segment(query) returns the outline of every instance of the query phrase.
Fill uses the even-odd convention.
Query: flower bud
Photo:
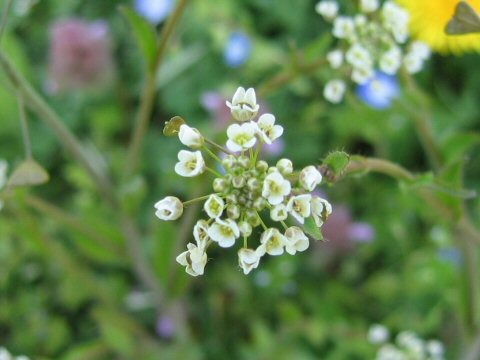
[[[299,176],[299,181],[302,187],[308,191],[313,191],[316,186],[322,181],[322,176],[318,170],[313,166],[306,166],[301,172]]]
[[[260,211],[264,209],[266,207],[267,203],[266,199],[262,197],[259,197],[255,199],[253,203],[253,207],[258,211]]]
[[[280,173],[284,175],[288,175],[292,173],[293,171],[293,164],[291,160],[284,158],[282,159],[281,159],[277,162],[276,166],[280,172]]]
[[[253,228],[259,225],[260,225],[260,219],[256,211],[252,209],[247,209],[245,212],[245,219]]]
[[[236,194],[232,193],[229,194],[225,196],[227,197],[225,197],[228,204],[234,204],[238,202],[238,199]]]
[[[183,123],[180,127],[178,135],[181,142],[185,145],[191,148],[196,149],[197,149],[203,146],[204,142],[204,138],[197,129],[191,127]]]
[[[250,159],[248,157],[244,156],[239,156],[237,160],[239,165],[245,169],[248,169],[250,166]]]
[[[247,186],[250,191],[255,191],[260,189],[260,183],[257,178],[251,177],[253,178],[248,179],[247,184]]]
[[[229,204],[231,205],[228,205],[226,210],[227,214],[227,215],[230,219],[235,220],[239,218],[240,216],[240,210],[239,206],[234,204]]]
[[[245,177],[241,176],[234,176],[232,180],[232,185],[236,188],[241,188],[245,186],[246,182]]]
[[[271,174],[277,172],[278,172],[280,171],[276,168],[278,167],[271,166],[273,167],[269,167],[267,173],[267,174]]]
[[[181,201],[177,198],[172,196],[168,196],[163,199],[157,202],[154,206],[157,210],[155,213],[156,216],[162,220],[168,220],[166,221],[174,220],[178,219],[183,213],[183,205]]]
[[[240,231],[242,235],[243,236],[247,237],[251,235],[252,231],[252,227],[249,223],[245,221],[241,221],[238,225]]]
[[[207,214],[210,218],[217,218],[221,216],[225,206],[223,199],[218,196],[219,195],[212,194],[205,203],[204,205],[204,209]]]
[[[227,169],[231,169],[236,163],[236,158],[232,155],[227,155],[222,161],[222,165]]]
[[[267,162],[263,160],[259,160],[256,165],[256,169],[261,172],[266,172],[268,168],[268,164]]]
[[[228,189],[228,185],[225,179],[221,178],[215,178],[213,182],[213,188],[215,192],[223,192]]]

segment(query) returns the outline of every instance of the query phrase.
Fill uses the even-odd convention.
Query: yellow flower
[[[411,13],[411,20],[410,27],[412,36],[429,44],[433,50],[443,54],[452,53],[458,55],[467,52],[475,51],[480,53],[480,34],[454,35],[447,35],[444,30],[447,24],[453,16],[457,4],[460,0],[398,0],[399,4],[406,8]],[[469,4],[480,13],[480,0],[468,0]]]

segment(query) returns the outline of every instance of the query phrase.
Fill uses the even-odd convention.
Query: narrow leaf
[[[305,219],[304,228],[305,232],[309,235],[316,240],[323,240],[323,236],[320,229],[316,224],[313,218],[311,217]]]

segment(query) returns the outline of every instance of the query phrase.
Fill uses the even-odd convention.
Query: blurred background
[[[124,237],[125,221],[109,204],[77,160],[66,151],[50,126],[34,111],[27,110],[33,158],[51,175],[47,184],[2,192],[4,205],[0,213],[0,344],[13,353],[40,359],[374,359],[377,347],[367,340],[368,329],[377,322],[386,325],[393,334],[410,329],[426,339],[437,338],[445,344],[446,358],[457,359],[468,342],[465,324],[476,321],[468,309],[465,254],[460,247],[455,222],[442,217],[420,197],[416,187],[374,172],[321,187],[322,195],[332,203],[334,212],[322,230],[327,241],[311,243],[309,250],[294,256],[270,257],[247,277],[238,269],[236,251],[211,251],[205,276],[192,278],[174,260],[191,239],[192,217],[169,223],[156,220],[152,204],[169,194],[185,200],[209,192],[210,179],[182,179],[173,170],[181,143],[162,134],[164,122],[178,114],[209,137],[224,141],[230,114],[225,105],[238,86],[255,87],[262,112],[272,112],[285,130],[281,143],[263,151],[271,163],[286,155],[298,167],[319,163],[332,149],[358,155],[385,158],[417,173],[426,174],[432,171],[408,112],[397,101],[378,108],[367,101],[351,85],[345,100],[336,106],[325,101],[322,88],[329,77],[329,68],[320,66],[307,73],[295,72],[296,64],[313,62],[331,49],[330,25],[315,12],[315,0],[189,1],[164,52],[162,66],[153,83],[156,90],[150,122],[134,174],[126,172],[127,152],[148,69],[142,42],[132,27],[137,15],[160,33],[175,6],[175,0],[102,1],[14,0],[0,48],[83,144],[86,155],[113,178],[114,190],[140,234],[140,255],[133,253]],[[414,77],[427,98],[434,133],[444,155],[452,166],[444,169],[467,189],[480,191],[480,148],[478,144],[480,79],[478,55],[448,56],[433,54],[424,71]],[[7,162],[10,176],[25,158],[16,92],[0,70],[0,157]],[[143,264],[149,267],[164,296],[137,275]],[[478,227],[479,201],[472,198],[462,204]],[[413,97],[401,79],[397,78],[399,98]],[[285,83],[271,81],[284,72],[291,75]],[[353,1],[341,5],[353,9]]]

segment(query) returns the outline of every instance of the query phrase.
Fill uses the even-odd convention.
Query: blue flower
[[[357,95],[366,103],[372,107],[378,109],[385,109],[390,107],[394,99],[399,96],[400,90],[396,76],[388,75],[378,71],[373,78],[364,84],[357,87]]]
[[[250,56],[252,49],[252,44],[250,39],[245,33],[241,32],[233,32],[230,36],[227,44],[224,51],[224,58],[227,65],[231,67],[238,67],[242,65],[247,61]]]
[[[135,4],[135,8],[137,12],[149,20],[152,24],[158,24],[164,20],[173,11],[175,0],[136,0]]]

